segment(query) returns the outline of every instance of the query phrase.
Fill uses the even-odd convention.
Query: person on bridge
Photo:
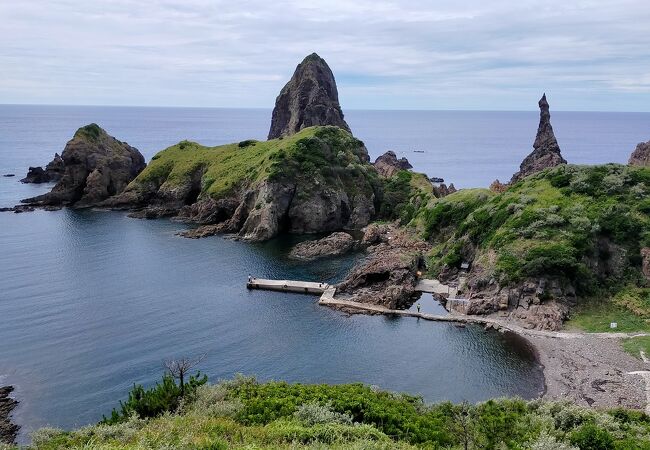
[[[419,302],[417,305],[417,311],[419,314],[421,307],[420,303]]]

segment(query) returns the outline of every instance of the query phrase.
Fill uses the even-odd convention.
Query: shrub
[[[238,143],[238,147],[241,148],[245,148],[250,146],[254,146],[258,141],[251,139],[247,140],[245,140]]]
[[[589,423],[582,426],[577,430],[571,433],[570,438],[571,443],[577,446],[581,450],[612,450],[614,447],[614,440],[612,436],[608,431],[602,429],[591,423]]]
[[[352,424],[352,417],[347,414],[339,413],[333,410],[331,402],[326,403],[328,404],[323,405],[316,403],[312,403],[304,404],[298,407],[294,414],[297,419],[306,425],[311,426],[317,424],[329,424],[333,423],[342,424]]]
[[[177,385],[173,377],[169,374],[165,374],[160,382],[150,389],[146,389],[141,385],[134,385],[132,389],[129,393],[128,399],[124,402],[120,401],[120,406],[119,410],[113,409],[109,418],[104,417],[101,423],[106,424],[114,424],[122,422],[134,415],[140,418],[156,417],[165,412],[174,412],[179,406],[182,398],[181,391],[181,386]],[[207,382],[207,376],[201,376],[199,371],[196,375],[191,376],[184,386],[185,392],[185,396],[191,398],[195,393],[198,387]]]

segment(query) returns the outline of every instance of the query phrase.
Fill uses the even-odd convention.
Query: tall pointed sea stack
[[[534,150],[521,163],[519,172],[515,173],[511,179],[511,183],[516,182],[534,173],[538,172],[547,168],[556,166],[567,162],[562,156],[550,122],[550,118],[549,105],[544,94],[538,103],[540,110],[540,121],[535,141],[533,146]]]
[[[335,80],[332,72],[326,62],[315,53],[311,53],[297,67],[290,81],[284,86],[276,100],[268,139],[273,139],[291,135],[307,127],[319,125],[330,125],[337,126],[347,131],[351,131],[346,122],[338,100],[338,94]]]

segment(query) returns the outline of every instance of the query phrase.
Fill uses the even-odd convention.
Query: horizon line
[[[83,107],[106,108],[139,108],[162,109],[212,109],[235,110],[250,110],[269,111],[273,109],[272,107],[243,107],[221,106],[189,106],[167,105],[117,105],[95,104],[70,104],[48,103],[0,103],[0,107],[5,106],[22,106],[45,107]],[[382,108],[346,108],[345,111],[386,112],[539,112],[539,109],[530,110],[516,109],[450,109],[394,108],[390,109]],[[554,109],[552,107],[551,112],[609,113],[650,113],[650,109],[646,111],[642,110],[625,111],[619,110],[576,110]]]

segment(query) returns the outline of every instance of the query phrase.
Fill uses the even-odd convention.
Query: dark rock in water
[[[12,173],[7,173],[9,174],[5,174],[2,176],[7,177],[13,177],[16,175]]]
[[[439,177],[431,177],[430,180],[433,183],[444,183],[444,179]]]
[[[13,444],[15,441],[19,427],[10,421],[10,416],[13,410],[17,406],[18,402],[9,396],[13,391],[13,387],[9,386],[5,387],[0,387],[0,444],[4,443],[7,444]]]
[[[356,266],[350,274],[337,286],[336,295],[338,299],[378,305],[391,309],[406,309],[412,305],[418,295],[415,290],[418,280],[418,271],[421,267],[424,255],[430,250],[430,245],[423,241],[416,239],[406,230],[390,224],[372,224],[364,229],[364,237],[361,244],[370,245],[368,258],[361,264]]]
[[[17,213],[28,212],[32,212],[36,209],[32,206],[28,205],[17,205],[13,207],[2,207],[0,208],[0,212],[12,212]]]
[[[305,58],[297,67],[291,79],[284,87],[277,98],[273,113],[268,139],[273,139],[293,134],[307,127],[319,125],[330,125],[337,126],[347,131],[351,131],[346,122],[338,100],[338,94],[335,80],[331,70],[323,58],[314,53]]]
[[[540,121],[535,141],[533,146],[534,150],[521,163],[519,172],[515,173],[511,180],[512,184],[528,176],[550,167],[554,167],[567,162],[561,155],[560,148],[554,135],[550,120],[550,116],[549,105],[544,94],[539,102],[540,114]]]
[[[636,166],[643,166],[647,167],[650,166],[650,141],[643,143],[639,143],[634,151],[630,156],[628,164]]]
[[[401,170],[407,170],[413,167],[405,157],[397,159],[395,152],[389,150],[375,160],[374,166],[378,173],[385,178],[389,178]]]
[[[63,175],[54,187],[51,192],[37,197],[22,200],[22,202],[38,206],[53,205],[68,205],[78,207],[87,207],[95,205],[113,195],[121,193],[126,187],[146,166],[143,155],[136,149],[110,136],[96,124],[91,124],[77,130],[72,140],[67,143],[61,157],[64,169]],[[56,160],[49,164],[61,165]]]
[[[20,180],[22,183],[33,183],[37,184],[41,183],[56,182],[62,178],[65,170],[63,160],[59,154],[56,152],[52,161],[46,165],[45,170],[41,167],[29,167],[26,177]]]
[[[324,238],[317,240],[313,240],[302,242],[293,247],[289,255],[292,258],[307,261],[309,261],[325,257],[329,257],[341,255],[346,253],[354,247],[355,241],[353,237],[349,234],[344,232],[335,232]]]

